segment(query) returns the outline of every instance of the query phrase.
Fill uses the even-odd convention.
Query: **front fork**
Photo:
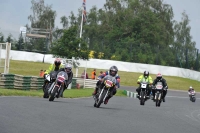
[[[52,86],[54,88],[50,89],[49,88],[49,93],[52,94],[56,86],[58,87],[58,91],[57,89],[58,94],[57,92],[55,96],[58,95],[59,92],[59,97],[60,97],[63,91],[63,88],[60,92],[61,87],[63,87],[64,83],[63,83],[60,85],[57,84],[55,85],[55,81],[53,85],[55,86]]]
[[[99,98],[95,100],[100,100],[101,97],[104,91],[105,85],[101,90],[99,96],[97,97]],[[103,99],[104,102],[107,97],[110,89],[108,89]],[[97,92],[97,94],[98,94],[98,93]]]

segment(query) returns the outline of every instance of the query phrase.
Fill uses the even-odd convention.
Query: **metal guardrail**
[[[77,78],[73,78],[76,79],[76,83],[79,84],[80,87],[83,88],[95,88],[96,84],[98,80],[89,79]]]

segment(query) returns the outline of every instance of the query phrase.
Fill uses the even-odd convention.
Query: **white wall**
[[[155,65],[148,64],[134,63],[117,61],[107,60],[93,59],[91,59],[88,61],[87,62],[79,59],[80,67],[94,68],[101,69],[109,69],[111,65],[116,65],[120,71],[139,72],[141,73],[145,71],[143,70],[148,70],[149,72],[153,74],[157,74],[159,72],[163,74],[164,75],[173,76],[177,76],[181,77],[188,78],[200,81],[200,72],[195,71],[181,68],[171,67]],[[44,62],[47,63],[53,63],[54,59],[52,55],[48,54],[44,56],[43,54],[36,53],[30,52],[19,51],[11,50],[10,55],[10,59],[15,60],[31,61],[38,62],[42,62],[44,57]],[[4,58],[5,58],[5,50],[2,50],[1,53],[1,57]]]

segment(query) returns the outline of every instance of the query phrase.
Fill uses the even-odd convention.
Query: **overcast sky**
[[[17,37],[18,39],[20,26],[24,26],[26,24],[30,24],[29,20],[28,22],[28,17],[31,13],[30,6],[31,8],[31,0],[0,0],[0,32],[2,32],[6,37],[10,32],[16,39]],[[196,43],[196,48],[200,49],[200,0],[164,0],[164,2],[169,4],[173,7],[174,15],[175,13],[174,20],[181,21],[181,13],[185,10],[188,15],[190,20],[191,32],[193,39]],[[56,10],[57,14],[56,21],[56,26],[61,27],[60,22],[60,17],[64,15],[68,17],[69,16],[71,11],[73,11],[76,15],[78,11],[78,8],[81,8],[83,0],[45,0],[45,4],[52,5],[53,10]],[[86,10],[89,11],[94,5],[98,8],[102,8],[106,0],[86,0]]]

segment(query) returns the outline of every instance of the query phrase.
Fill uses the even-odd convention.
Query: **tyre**
[[[98,101],[96,105],[97,108],[99,108],[101,104],[102,103],[104,98],[106,94],[106,91],[104,89],[103,92],[100,98],[99,100],[98,98]]]
[[[43,92],[45,93],[45,91],[48,85],[48,83],[46,83],[43,88]]]
[[[43,97],[44,98],[49,98],[48,89],[50,88],[51,84],[49,83],[45,89],[45,91]]]
[[[196,100],[196,98],[194,96],[192,99],[192,102],[195,102]]]
[[[49,101],[53,101],[55,99],[58,88],[58,86],[55,86],[54,91],[53,89],[53,93],[51,93],[51,95],[49,99]]]
[[[159,99],[157,98],[162,97],[161,94],[162,93],[157,93],[156,96],[156,107],[160,107],[161,103],[161,100],[163,99]]]
[[[96,105],[96,101],[94,104],[94,107],[96,107],[97,103]]]
[[[159,93],[156,93],[156,97],[155,102],[156,107],[160,106],[159,105],[159,99],[158,99],[159,97]]]
[[[145,103],[144,93],[145,92],[141,91],[140,96],[141,96],[140,101],[140,105],[144,105]]]

